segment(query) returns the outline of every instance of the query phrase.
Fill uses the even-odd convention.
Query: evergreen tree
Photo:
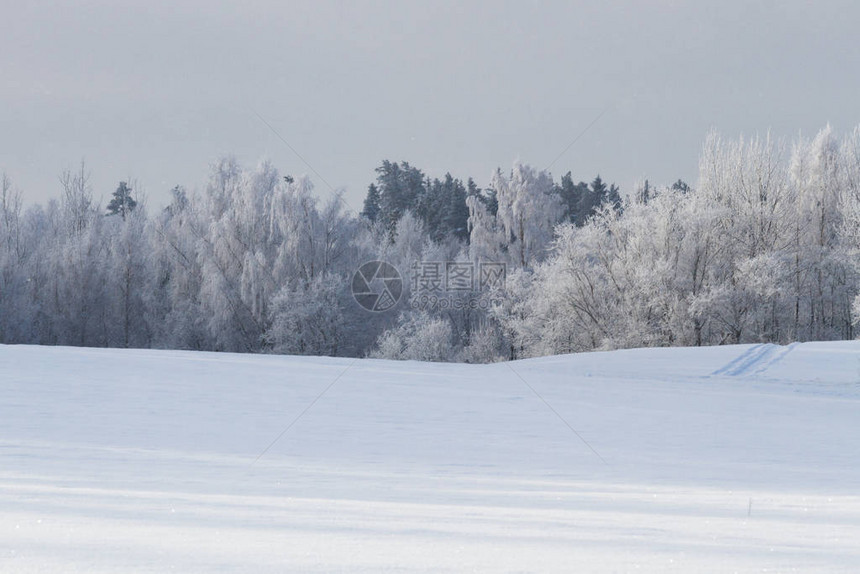
[[[414,209],[423,190],[424,184],[424,175],[420,170],[411,166],[405,161],[400,164],[384,160],[381,166],[376,169],[377,174],[377,184],[380,196],[379,203],[380,207],[379,218],[390,235],[394,233],[397,223],[406,211]]]
[[[474,181],[472,177],[469,177],[467,181],[466,186],[467,196],[481,196],[481,190]]]
[[[588,193],[588,185],[584,182],[580,182],[575,185],[570,171],[562,177],[560,185],[556,185],[556,192],[562,200],[564,211],[564,216],[563,220],[575,223],[580,222],[579,215],[580,203],[584,195]]]
[[[108,215],[115,215],[119,214],[123,220],[137,206],[137,202],[132,198],[131,193],[132,190],[125,181],[121,181],[107,207]]]
[[[615,210],[620,212],[623,206],[619,188],[616,184],[611,184],[601,204],[606,203],[611,206]]]
[[[364,201],[363,210],[360,214],[371,222],[376,222],[380,212],[380,197],[379,190],[375,184],[371,183],[368,188],[367,195]]]
[[[469,209],[466,204],[466,199],[469,194],[479,196],[483,202],[488,199],[481,196],[481,191],[470,178],[467,185],[447,172],[444,179],[426,177],[421,170],[405,162],[397,163],[386,160],[376,169],[377,181],[369,187],[361,215],[372,221],[379,221],[391,239],[396,230],[398,222],[408,210],[421,223],[434,242],[441,242],[452,237],[462,241],[468,241],[469,233],[468,227]]]
[[[460,240],[467,241],[469,233],[468,228],[468,222],[469,212],[466,202],[467,190],[461,180],[452,178],[449,172],[446,176],[445,187],[446,185],[446,194],[443,205],[442,227],[446,234],[450,234]]]
[[[486,196],[481,196],[481,198],[486,207],[488,213],[494,217],[497,215],[499,206],[498,200],[497,193],[495,189],[490,188],[486,190]]]
[[[428,176],[424,181],[422,188],[417,198],[414,206],[411,210],[415,218],[421,221],[424,227],[434,241],[438,241],[440,228],[441,214],[441,201],[444,194],[443,189],[443,185],[439,178],[432,180]]]
[[[691,187],[685,182],[681,179],[679,179],[670,187],[674,191],[678,191],[682,193],[687,193],[691,191]]]
[[[440,243],[447,238],[452,236],[464,241],[468,239],[468,222],[469,212],[466,203],[467,189],[460,180],[447,173],[444,180],[434,179],[427,179],[414,211],[415,216],[422,222],[433,240]]]
[[[607,185],[598,174],[588,188],[584,188],[578,202],[576,216],[574,221],[577,226],[582,227],[590,217],[597,213],[600,208],[604,203],[608,203],[617,210],[621,210],[621,201],[619,189],[615,184]]]

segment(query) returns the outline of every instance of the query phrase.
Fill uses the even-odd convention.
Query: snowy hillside
[[[675,572],[856,572],[860,563],[860,343],[842,342],[638,350],[561,356],[484,366],[160,351],[0,346],[0,571],[5,572],[330,572],[334,571]]]

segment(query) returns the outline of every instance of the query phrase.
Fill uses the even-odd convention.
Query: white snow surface
[[[860,342],[633,350],[560,356],[491,365],[471,365],[143,350],[0,346],[0,572],[860,572]]]

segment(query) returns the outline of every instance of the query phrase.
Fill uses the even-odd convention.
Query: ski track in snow
[[[759,344],[753,345],[739,356],[711,374],[735,377],[747,375],[760,375],[764,373],[771,367],[782,361],[791,351],[795,349],[798,343],[793,343],[786,346],[771,344]]]
[[[517,362],[516,371],[565,419],[562,423],[505,364],[481,366],[359,360],[254,464],[255,459],[349,364],[349,360],[162,351],[0,346],[0,572],[573,572],[857,572],[860,562],[860,342],[839,342],[679,349],[644,349],[543,358]],[[568,423],[609,463],[602,463],[564,424]]]
[[[763,374],[769,370],[772,367],[781,362],[796,348],[799,343],[791,343],[791,344],[781,347],[776,351],[770,354],[769,360],[763,364],[760,363],[758,368],[757,368],[751,373],[757,375]]]

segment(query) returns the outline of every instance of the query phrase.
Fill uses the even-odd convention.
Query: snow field
[[[183,352],[0,346],[0,572],[233,572],[333,571],[656,572],[852,572],[860,568],[860,445],[860,344],[842,342],[682,349],[649,349],[561,356],[485,366]],[[284,431],[340,374],[340,378],[292,427]],[[519,379],[520,375],[564,419],[564,423]],[[565,423],[601,455],[605,465]]]

